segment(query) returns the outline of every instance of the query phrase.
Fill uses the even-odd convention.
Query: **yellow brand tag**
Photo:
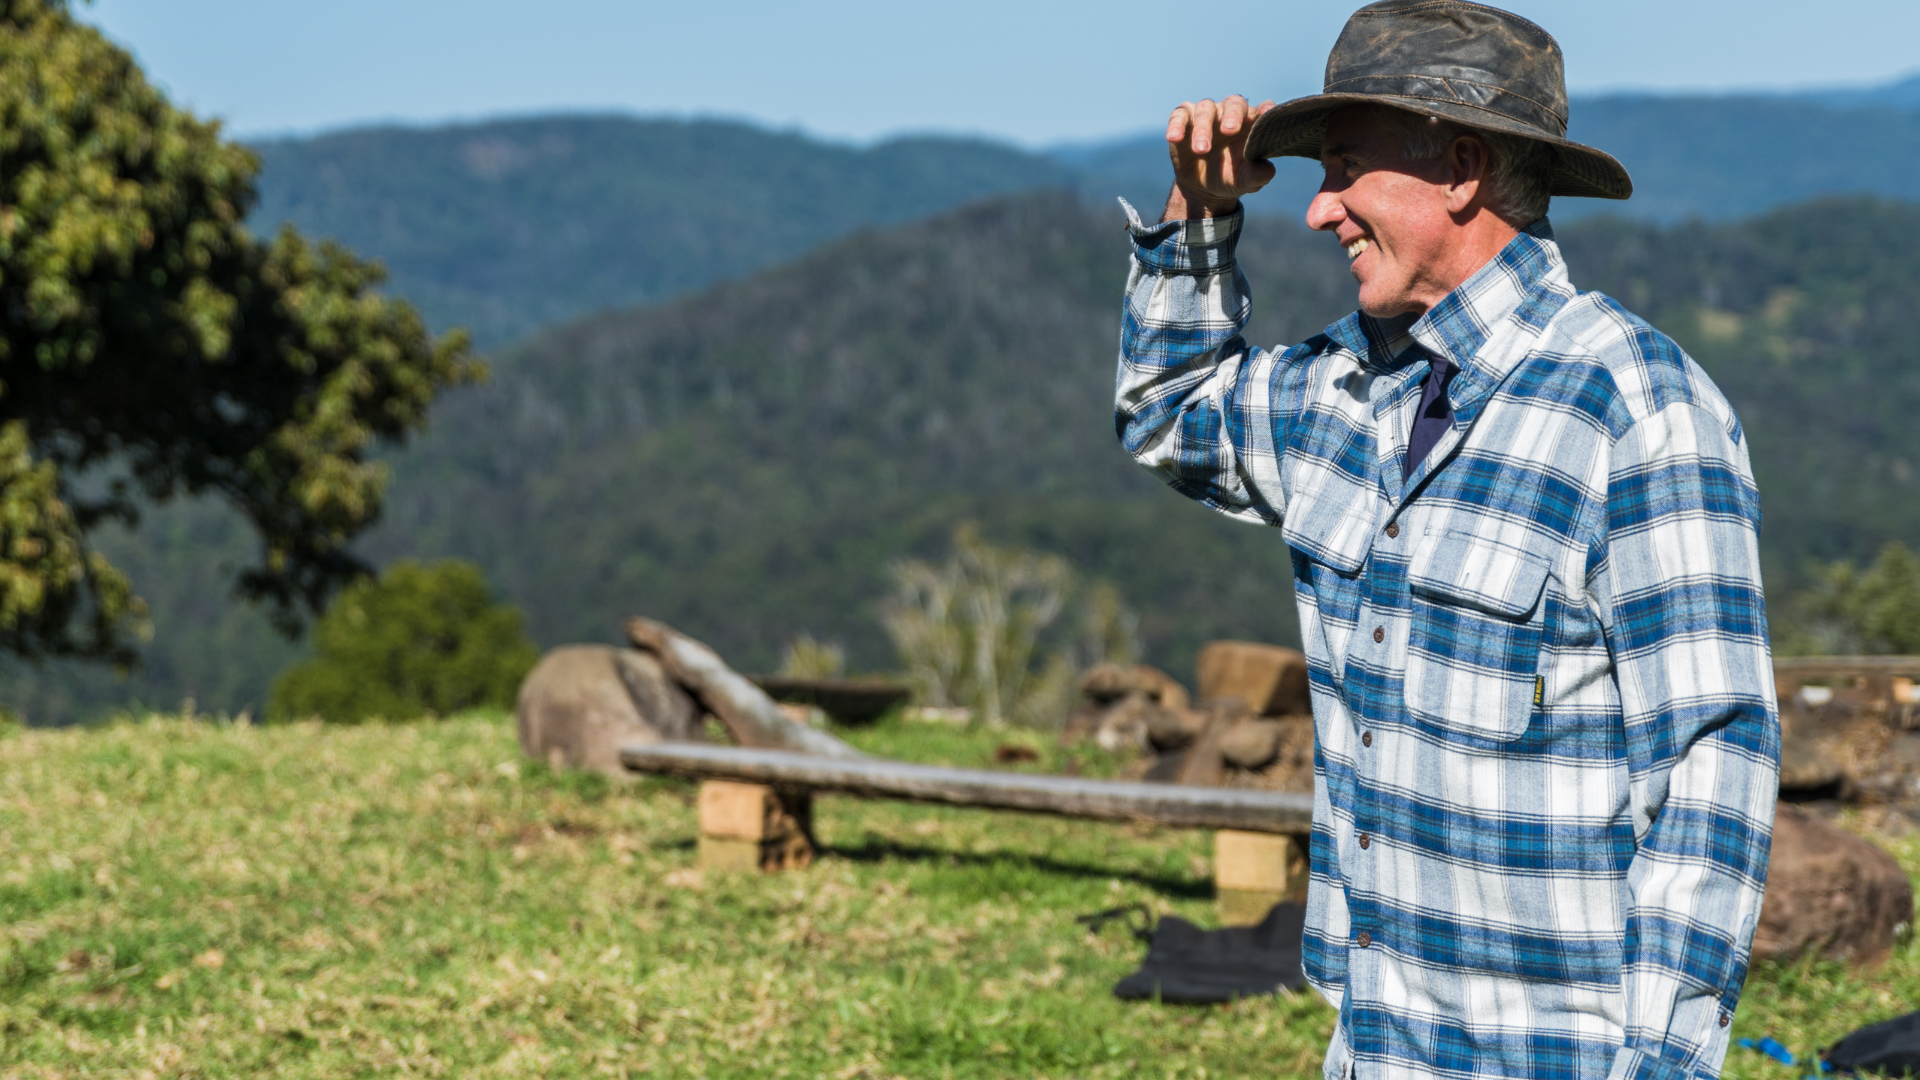
[[[1541,707],[1544,703],[1544,676],[1536,676],[1536,680],[1533,703],[1535,707]]]

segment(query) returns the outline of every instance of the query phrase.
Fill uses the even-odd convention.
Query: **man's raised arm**
[[[1258,190],[1275,174],[1273,165],[1244,158],[1247,127],[1271,102],[1252,108],[1236,94],[1223,102],[1184,103],[1173,111],[1167,134],[1175,179],[1161,223],[1150,227],[1128,206],[1135,251],[1127,288],[1116,391],[1116,427],[1126,451],[1184,494],[1229,515],[1277,525],[1283,510],[1269,386],[1277,358],[1263,350],[1249,349],[1241,335],[1250,309],[1247,286],[1232,257],[1243,218],[1239,196]]]

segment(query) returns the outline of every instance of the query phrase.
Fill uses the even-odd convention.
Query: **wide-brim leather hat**
[[[1294,155],[1319,160],[1328,114],[1347,105],[1380,105],[1452,121],[1469,127],[1536,140],[1554,147],[1558,161],[1550,194],[1626,200],[1633,190],[1626,168],[1605,152],[1567,139],[1568,105],[1561,48],[1543,28],[1510,12],[1462,0],[1382,0],[1357,10],[1348,20],[1328,59],[1323,93],[1282,103],[1258,118],[1250,130],[1245,154],[1252,160]]]

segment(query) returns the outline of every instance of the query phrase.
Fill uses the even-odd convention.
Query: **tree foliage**
[[[1784,652],[1836,654],[1920,654],[1920,556],[1897,542],[1887,544],[1866,568],[1845,560],[1824,566],[1817,575],[1817,584],[1797,599],[1778,635]]]
[[[519,683],[537,660],[539,652],[525,634],[519,609],[496,603],[480,569],[469,562],[450,560],[436,563],[398,562],[375,580],[362,580],[346,588],[314,627],[315,659],[287,671],[275,686],[271,714],[279,718],[318,716],[331,721],[356,722],[371,717],[403,719],[426,715],[444,716],[470,708],[511,705]]]
[[[410,306],[374,292],[383,271],[335,245],[312,245],[289,228],[263,243],[245,228],[257,163],[251,152],[222,140],[219,127],[171,106],[123,51],[72,18],[64,0],[0,0],[0,416],[0,649],[32,657],[70,655],[125,659],[142,610],[126,578],[86,546],[87,531],[107,519],[134,521],[141,501],[214,493],[240,510],[259,538],[258,557],[237,576],[241,595],[269,602],[280,626],[292,631],[342,583],[365,569],[346,547],[380,511],[387,472],[369,453],[376,440],[396,441],[421,426],[438,391],[480,373],[460,334],[433,341]]]

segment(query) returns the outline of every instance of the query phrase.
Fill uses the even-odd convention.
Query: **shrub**
[[[955,533],[953,555],[941,566],[906,560],[891,568],[897,590],[882,608],[883,621],[920,701],[930,706],[969,706],[978,721],[991,724],[1009,721],[1049,728],[1064,720],[1072,702],[1074,677],[1081,667],[1104,661],[1131,662],[1138,656],[1137,621],[1110,585],[1081,586],[1071,564],[1057,556],[993,546],[982,540],[975,525],[964,524]],[[1062,627],[1061,616],[1071,612],[1077,616]]]
[[[274,688],[270,713],[277,718],[316,716],[332,721],[353,722],[376,716],[399,719],[427,715],[443,716],[477,707],[510,707],[519,682],[538,659],[538,650],[525,634],[519,609],[495,602],[479,567],[467,562],[452,560],[433,563],[397,562],[376,580],[365,579],[345,589],[314,627],[315,658],[284,672]]]
[[[1818,585],[1791,604],[1792,615],[1778,637],[1782,652],[1845,654],[1920,654],[1920,557],[1896,541],[1885,546],[1871,565],[1863,569],[1848,560],[1826,566],[1818,573]]]

